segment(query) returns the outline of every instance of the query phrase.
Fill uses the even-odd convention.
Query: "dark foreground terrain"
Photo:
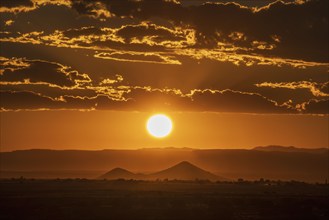
[[[249,182],[214,183],[203,181],[156,181],[152,182],[127,180],[115,180],[111,181],[101,180],[72,179],[42,180],[13,179],[2,179],[0,183],[0,219],[111,219],[115,220],[126,219],[187,219],[271,219],[275,220],[284,219],[329,219],[329,186],[324,184],[313,185],[295,182],[269,182],[265,181]]]

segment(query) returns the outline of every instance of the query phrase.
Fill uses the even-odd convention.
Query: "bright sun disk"
[[[162,138],[167,136],[171,133],[173,125],[171,119],[167,116],[163,114],[157,114],[150,117],[147,122],[146,127],[149,134],[157,138]]]

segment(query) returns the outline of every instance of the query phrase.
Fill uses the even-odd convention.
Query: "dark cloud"
[[[194,108],[188,108],[191,103],[191,99],[183,94],[179,90],[171,89],[159,89],[148,87],[139,87],[132,89],[129,93],[125,95],[127,99],[130,106],[137,110],[142,111],[194,111]]]
[[[329,95],[329,80],[328,82],[322,83],[318,88],[320,92],[325,93]]]
[[[105,34],[107,33],[103,31],[99,28],[95,27],[84,27],[86,28],[69,29],[62,32],[64,36],[70,38],[74,38],[87,35],[100,35]]]
[[[106,92],[88,96],[71,95],[65,94],[58,97],[51,97],[37,92],[29,91],[1,91],[1,107],[3,110],[46,109],[96,109],[138,111],[199,111],[222,112],[260,113],[297,113],[297,110],[288,105],[281,105],[258,94],[248,93],[238,91],[226,90],[221,91],[207,90],[203,90],[193,91],[189,94],[183,94],[179,89],[160,89],[148,87],[127,87],[123,95],[123,99],[119,100],[114,99],[115,97],[110,97]],[[313,113],[311,109],[308,113]]]
[[[36,7],[32,10],[28,10],[25,12],[13,14],[14,13],[7,13],[5,12],[1,13],[1,19],[6,20],[13,20],[16,22],[10,26],[4,26],[1,21],[0,26],[2,30],[6,30],[10,31],[14,33],[18,32],[22,33],[26,33],[34,31],[42,31],[45,33],[51,33],[55,30],[62,30],[75,29],[88,26],[97,26],[104,23],[98,19],[93,18],[88,16],[82,16],[78,14],[76,10],[73,10],[69,7],[65,5],[47,4],[43,4]],[[110,25],[118,23],[118,24],[123,23],[117,19],[113,19],[106,24]]]
[[[301,113],[328,114],[327,100],[328,94],[328,0],[313,0],[302,3],[291,3],[277,2],[262,8],[251,8],[232,3],[216,3],[180,4],[176,1],[154,0],[135,1],[131,0],[80,0],[64,3],[56,0],[51,3],[42,3],[31,5],[17,1],[10,6],[1,5],[16,10],[2,12],[3,20],[1,24],[1,55],[11,59],[0,57],[2,67],[0,71],[2,108],[15,110],[47,108],[52,109],[102,109],[147,111],[152,110],[234,112],[257,113]]]
[[[136,26],[129,25],[122,28],[117,32],[117,35],[124,38],[126,42],[130,43],[132,38],[141,38],[146,36],[150,36],[152,37],[154,36],[157,42],[161,42],[165,40],[173,41],[177,41],[186,40],[185,36],[176,36],[173,32],[173,31],[167,28],[161,27],[162,26],[159,27],[153,24],[148,25],[147,24],[143,25],[134,25]]]
[[[32,7],[34,5],[32,1],[28,0],[1,0],[0,6],[3,7],[11,8],[18,7]]]
[[[275,0],[251,0],[253,1],[247,0],[234,0],[234,2],[238,3],[241,5],[242,5],[250,7],[262,7],[268,5],[268,4],[277,1]],[[222,3],[233,2],[230,0],[176,0],[179,2],[184,6],[199,5],[201,5],[209,2],[216,3]],[[281,1],[288,2],[293,2],[296,0],[283,0]]]
[[[280,105],[274,101],[262,96],[258,94],[241,92],[240,91],[226,90],[219,91],[215,90],[201,90],[193,91],[189,94],[184,94],[179,90],[154,89],[136,88],[126,95],[128,98],[130,105],[138,110],[143,111],[147,110],[154,111],[160,109],[164,111],[196,111],[219,112],[229,112],[252,113],[296,113],[297,111],[292,106],[284,105]]]
[[[62,109],[83,110],[110,109],[125,110],[125,108],[124,107],[125,102],[119,101],[115,101],[104,95],[100,95],[92,97],[66,96],[56,99],[37,93],[30,91],[0,91],[0,95],[1,103],[0,109],[4,111],[9,110],[13,111],[22,110],[43,110]],[[126,110],[132,110],[130,108]]]
[[[207,90],[205,91],[198,91],[194,93],[192,97],[195,108],[202,111],[203,110],[218,112],[233,112],[256,113],[292,113],[297,110],[289,108],[292,106],[280,105],[274,101],[255,93],[248,93],[236,91],[229,90],[219,91],[215,91]]]
[[[104,59],[108,59],[117,61],[134,62],[148,63],[159,64],[182,64],[177,60],[169,56],[158,54],[160,53],[152,53],[143,52],[145,53],[137,52],[114,52],[110,53],[102,52],[103,53],[99,53],[95,54],[95,57]]]
[[[96,95],[98,96],[89,97],[85,97],[65,96],[64,98],[66,103],[65,108],[76,109],[88,109],[93,110],[97,109],[100,110],[104,109],[111,110],[120,110],[119,105],[124,102],[120,101],[115,101],[109,98],[108,96],[104,95]]]
[[[226,112],[272,114],[302,113],[313,114],[328,114],[328,100],[312,100],[295,107],[289,103],[279,104],[274,101],[255,93],[248,93],[237,91],[228,90],[218,91],[207,90],[201,91],[194,91],[190,94],[182,94],[179,90],[148,88],[131,88],[125,94],[125,100],[116,100],[105,94],[99,94],[91,96],[64,95],[57,97],[52,97],[35,92],[29,91],[1,91],[1,110],[27,110],[50,109],[66,109],[89,110],[109,110],[132,111],[187,111],[191,112],[195,111],[202,112]]]
[[[303,108],[304,106],[305,111],[302,111],[306,113],[317,114],[329,114],[329,100],[319,100],[313,99],[306,103],[305,102]]]
[[[131,16],[138,19],[147,20],[153,17],[157,17],[175,22],[176,25],[186,24],[196,29],[197,33],[197,43],[199,47],[204,47],[211,48],[216,47],[218,42],[227,42],[236,44],[236,46],[246,46],[261,54],[271,56],[320,62],[328,62],[328,52],[322,48],[328,48],[328,0],[312,0],[302,4],[294,3],[284,3],[279,1],[272,4],[257,11],[233,3],[223,4],[205,4],[197,6],[185,7],[174,2],[158,0],[131,1],[125,0],[103,0],[102,2],[107,6],[108,10],[118,16]],[[86,6],[84,9],[82,5],[91,5],[89,0],[73,2],[73,8],[77,8],[77,4],[79,5],[78,12],[88,14],[90,8]],[[244,40],[237,41],[232,35],[235,31],[244,35]]]
[[[92,46],[97,47],[101,49],[107,50],[111,48],[112,49],[122,51],[129,50],[125,53],[129,53],[129,51],[141,52],[146,52],[161,51],[165,51],[165,49],[163,46],[159,45],[154,45],[138,44],[130,43],[132,44],[127,44],[120,42],[108,39],[109,40],[96,40],[92,42],[92,44]],[[91,44],[81,42],[77,44],[81,46],[90,47],[91,45]]]
[[[61,108],[62,101],[58,101],[49,97],[44,96],[40,94],[29,91],[0,91],[1,109],[4,110],[23,110],[52,109],[57,109]]]
[[[57,63],[48,62],[40,60],[18,60],[24,64],[17,63],[17,59],[13,58],[14,59],[9,59],[2,63],[2,67],[4,70],[0,76],[0,80],[3,82],[10,82],[15,83],[19,82],[34,83],[48,83],[54,86],[65,87],[74,87],[79,85],[79,83],[88,83],[90,80],[89,76],[85,74],[80,74],[76,71],[73,70],[68,67],[61,65]]]
[[[66,96],[83,97],[93,97],[97,95],[97,90],[96,90],[91,87],[92,88],[88,88],[82,87],[73,89],[64,89],[60,87],[50,87],[49,85],[45,84],[28,84],[22,83],[24,84],[1,84],[1,89],[4,91],[33,91],[34,93],[41,94],[54,99]]]
[[[263,82],[255,85],[258,89],[252,89],[252,91],[260,93],[267,97],[280,102],[285,102],[289,101],[297,105],[301,103],[307,102],[313,99],[321,99],[329,97],[328,89],[326,88],[329,82],[319,83],[311,81],[298,81],[296,82]]]
[[[150,0],[141,1],[115,0],[102,0],[97,2],[89,0],[72,1],[72,10],[66,6],[49,5],[45,4],[32,12],[20,13],[16,19],[14,25],[7,30],[12,30],[12,34],[2,33],[6,41],[30,43],[42,43],[48,45],[72,47],[83,47],[91,49],[106,49],[145,51],[161,51],[173,49],[188,48],[195,49],[195,51],[174,51],[180,55],[192,56],[196,59],[214,59],[218,61],[229,61],[238,64],[254,65],[264,63],[264,59],[282,58],[286,60],[266,60],[269,64],[278,65],[285,63],[296,66],[316,65],[312,62],[324,63],[328,62],[328,11],[328,0],[312,0],[302,4],[298,3],[292,3],[276,2],[270,5],[256,10],[232,3],[205,4],[194,6],[185,7],[172,1]],[[109,19],[105,22],[86,16],[78,16],[77,11],[82,15],[88,15],[98,9],[100,5],[116,16]],[[151,23],[156,18],[166,22],[166,26],[170,24],[171,28]],[[19,31],[26,34],[19,37],[13,30]],[[207,54],[200,50],[209,50],[213,53]],[[35,36],[31,30],[40,31]],[[187,39],[188,33],[192,33],[191,39]],[[114,32],[115,23],[119,28]],[[310,62],[306,65],[302,60]],[[25,32],[30,29],[30,34]],[[56,17],[55,14],[62,14]],[[126,24],[131,22],[136,24]]]

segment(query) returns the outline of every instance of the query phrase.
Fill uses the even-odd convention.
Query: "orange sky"
[[[9,151],[19,149],[39,148],[62,149],[103,149],[112,148],[121,149],[125,148],[170,147],[213,148],[251,148],[251,147],[271,144],[312,148],[323,147],[328,147],[328,116],[295,115],[265,115],[210,113],[173,113],[167,114],[172,118],[174,125],[174,130],[169,136],[163,139],[157,139],[150,136],[145,129],[146,120],[152,114],[148,113],[104,111],[87,112],[68,111],[39,111],[35,112],[1,112],[1,151]]]
[[[248,148],[260,145],[293,145],[299,147],[328,147],[329,84],[328,21],[328,0],[293,1],[257,0],[253,1],[203,0],[146,0],[142,1],[118,0],[62,0],[50,1],[24,0],[20,1],[2,0],[0,10],[0,83],[1,151],[33,148],[76,149],[130,148],[153,147],[236,148]],[[153,139],[145,132],[145,121],[154,112],[167,112],[174,121],[174,130],[171,136],[162,140]]]

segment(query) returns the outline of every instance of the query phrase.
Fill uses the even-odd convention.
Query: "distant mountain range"
[[[288,152],[299,152],[316,153],[328,153],[328,148],[317,148],[313,149],[303,148],[299,148],[292,146],[283,146],[271,145],[269,146],[261,146],[253,148],[253,150],[266,151],[271,151]]]
[[[183,161],[171,167],[161,171],[150,174],[136,174],[127,170],[120,168],[115,168],[99,177],[101,179],[125,179],[148,180],[158,180],[156,179],[162,180],[166,179],[171,180],[197,180],[195,179],[204,180],[219,181],[228,180],[224,178],[211,173],[200,168],[186,161]]]
[[[170,148],[160,149],[162,148],[130,150],[101,150],[97,151],[79,150],[23,150],[0,153],[0,177],[4,178],[21,176],[39,178],[55,178],[59,177],[64,178],[72,177],[87,178],[96,178],[108,171],[117,167],[122,167],[134,173],[156,173],[182,161],[188,161],[193,164],[195,164],[216,175],[222,176],[232,179],[240,178],[249,179],[257,179],[262,178],[273,179],[310,181],[314,182],[317,181],[322,182],[328,179],[329,168],[329,152],[327,148],[311,149],[306,149],[293,147],[271,146],[266,147],[257,147],[253,149],[208,149]],[[126,173],[127,177],[132,174]]]

